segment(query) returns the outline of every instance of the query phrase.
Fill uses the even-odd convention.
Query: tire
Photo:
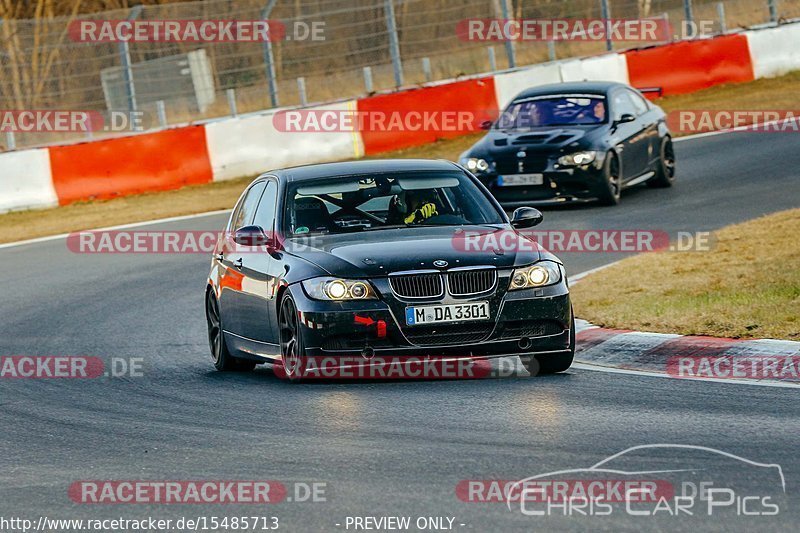
[[[215,368],[219,371],[249,371],[255,368],[257,362],[238,358],[231,355],[227,348],[224,337],[218,303],[213,291],[208,291],[206,297],[206,313],[209,343],[211,353]]]
[[[302,334],[300,330],[297,310],[293,300],[288,293],[282,298],[279,315],[279,337],[281,349],[281,364],[284,376],[292,382],[298,382],[302,380],[306,367],[307,362]]]
[[[656,168],[654,177],[647,181],[648,186],[658,188],[664,188],[671,187],[675,179],[675,160],[673,143],[670,137],[663,137],[661,144],[659,161]]]
[[[604,186],[598,198],[600,204],[610,206],[619,204],[621,195],[622,185],[621,167],[619,157],[613,152],[609,152],[604,163],[603,172],[605,180]]]

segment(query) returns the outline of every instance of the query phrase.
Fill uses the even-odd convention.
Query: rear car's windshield
[[[284,232],[289,237],[307,234],[333,234],[419,226],[441,226],[504,223],[501,213],[465,174],[457,172],[410,173],[352,176],[301,181],[289,184],[287,195],[287,203],[284,221]]]
[[[503,111],[495,126],[498,129],[529,129],[538,127],[601,124],[607,121],[608,113],[605,96],[600,95],[553,95],[521,99],[513,102]]]

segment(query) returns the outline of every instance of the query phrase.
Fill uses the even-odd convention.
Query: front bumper
[[[546,168],[537,173],[544,175],[544,183],[540,185],[504,186],[499,185],[500,172],[493,172],[475,175],[490,191],[501,204],[509,206],[520,205],[554,205],[570,203],[582,203],[597,200],[606,184],[606,179],[601,161],[577,167],[559,167],[552,161],[548,161]]]
[[[525,354],[563,352],[570,349],[570,332],[572,317],[569,292],[563,279],[559,284],[544,288],[507,292],[488,297],[463,299],[462,302],[475,301],[496,298],[492,303],[493,312],[491,320],[420,326],[407,326],[404,321],[405,314],[399,311],[412,304],[396,300],[384,293],[381,300],[350,302],[325,302],[310,299],[299,284],[290,287],[298,310],[307,355],[314,357],[338,356],[372,358],[400,357],[485,358]]]

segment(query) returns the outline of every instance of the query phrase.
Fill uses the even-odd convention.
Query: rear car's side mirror
[[[632,122],[636,120],[636,118],[633,114],[625,113],[620,116],[615,122],[616,125],[621,124],[628,123]]]
[[[274,247],[274,239],[271,237],[266,235],[262,227],[254,225],[242,227],[235,232],[233,239],[236,244],[253,247],[261,246]]]
[[[524,229],[536,226],[543,221],[543,214],[537,209],[530,207],[520,207],[515,210],[512,215],[511,224],[515,229]]]
[[[489,120],[485,120],[487,121],[482,121],[479,126],[481,130],[489,130],[491,129],[493,125],[493,121]]]

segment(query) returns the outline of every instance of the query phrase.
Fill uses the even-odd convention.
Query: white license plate
[[[500,176],[500,179],[498,183],[499,186],[512,186],[535,185],[543,185],[544,181],[544,175],[540,173],[536,173],[534,174],[526,174],[506,175]]]
[[[480,320],[489,320],[489,306],[488,302],[470,302],[472,303],[422,306],[406,307],[406,320],[408,325],[415,325]]]

